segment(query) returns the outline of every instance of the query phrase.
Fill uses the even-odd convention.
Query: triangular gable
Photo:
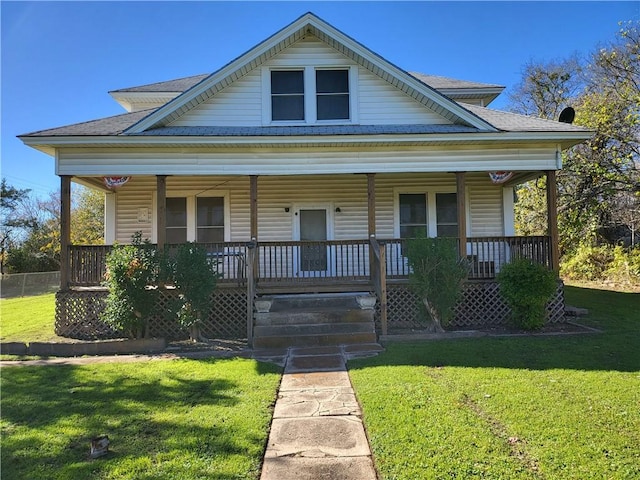
[[[235,81],[302,38],[309,32],[333,48],[391,84],[431,110],[455,124],[461,124],[487,131],[497,131],[492,125],[389,62],[311,13],[307,13],[286,27],[234,60],[126,130],[125,134],[141,133],[147,129],[156,128],[168,125],[196,106],[204,102]]]

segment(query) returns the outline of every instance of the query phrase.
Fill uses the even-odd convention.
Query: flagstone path
[[[346,347],[326,347],[328,348],[290,349],[277,399],[262,471],[261,480],[312,480],[320,479],[343,480],[375,480],[376,476],[367,439],[361,417],[361,411],[350,382],[345,363]]]

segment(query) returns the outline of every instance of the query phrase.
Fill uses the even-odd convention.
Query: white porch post
[[[465,176],[466,172],[456,172],[456,190],[458,222],[459,253],[461,258],[466,258],[467,252],[467,242],[466,219],[466,209],[465,186]]]
[[[70,258],[69,254],[70,240],[70,225],[71,203],[71,176],[65,175],[60,175],[61,187],[60,220],[60,289],[64,291],[68,290],[70,279]]]
[[[157,239],[157,246],[159,250],[163,249],[166,242],[166,181],[167,175],[156,175],[157,191],[157,214],[156,218],[157,232],[156,231]]]

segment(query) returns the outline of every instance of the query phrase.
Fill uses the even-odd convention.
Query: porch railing
[[[370,271],[374,262],[370,258],[371,244],[368,239],[356,240],[257,242],[255,250],[255,266],[253,270],[255,281],[277,285],[305,283],[355,282],[365,282],[378,275],[380,271]],[[530,237],[473,237],[467,239],[467,257],[470,262],[470,279],[493,279],[503,265],[517,258],[527,258],[551,268],[551,248],[549,236]],[[112,246],[69,246],[70,270],[69,286],[98,286],[104,280],[106,257]],[[203,244],[220,275],[219,283],[243,285],[247,282],[248,260],[248,244],[244,242],[222,242],[218,243]],[[405,240],[398,239],[377,240],[381,248],[379,257],[384,259],[385,279],[407,279],[409,268],[405,254]]]

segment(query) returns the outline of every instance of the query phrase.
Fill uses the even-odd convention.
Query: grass
[[[9,342],[17,341],[24,342],[57,340],[64,341],[63,337],[58,337],[54,331],[55,294],[44,294],[35,296],[0,300],[0,341]]]
[[[2,478],[67,480],[80,479],[145,479],[254,479],[258,478],[280,372],[278,367],[241,359],[228,360],[181,360],[80,366],[4,368],[2,372]],[[89,460],[90,438],[107,433],[111,442],[111,451],[107,456],[94,460]]]
[[[364,412],[364,418],[378,471],[382,479],[496,478],[515,479],[617,479],[640,478],[640,295],[571,287],[566,288],[567,303],[591,310],[584,323],[602,329],[603,333],[566,337],[482,338],[390,345],[385,353],[375,358],[350,363],[350,376]]]

